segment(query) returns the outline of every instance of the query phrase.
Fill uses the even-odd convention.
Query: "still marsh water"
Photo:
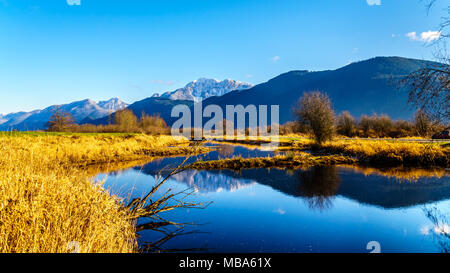
[[[168,212],[162,215],[165,219],[181,223],[195,223],[184,227],[185,234],[170,239],[160,248],[173,250],[196,249],[206,252],[370,252],[366,248],[368,241],[379,241],[382,252],[441,252],[450,250],[448,235],[450,231],[450,176],[443,170],[408,180],[368,169],[339,166],[330,166],[291,171],[276,169],[248,169],[237,172],[228,170],[206,171],[187,170],[172,177],[163,187],[162,192],[169,188],[176,192],[191,188],[197,192],[188,198],[195,202],[214,202],[205,209],[184,209]],[[160,170],[168,165],[175,167],[183,158],[166,158],[119,172],[97,175],[101,179],[106,178],[105,187],[125,198],[141,197],[146,194],[160,176]],[[252,150],[244,147],[223,145],[218,150],[200,157],[204,160],[240,155],[244,157],[267,156],[274,155],[269,151]],[[158,231],[147,230],[140,232],[139,243],[155,242],[165,236]],[[422,173],[414,169],[412,173]],[[177,228],[168,226],[168,230]]]

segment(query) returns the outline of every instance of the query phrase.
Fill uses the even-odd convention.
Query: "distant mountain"
[[[113,112],[126,108],[129,105],[118,98],[112,98],[109,100],[103,101],[99,101],[97,104],[99,107],[104,109],[109,110]]]
[[[350,64],[335,70],[318,71],[314,72],[303,70],[292,71],[280,75],[264,83],[252,87],[248,84],[227,80],[220,82],[216,80],[200,79],[189,84],[184,88],[148,98],[134,103],[128,106],[139,118],[143,112],[149,115],[160,115],[169,126],[177,119],[170,116],[172,108],[180,103],[192,108],[195,101],[203,100],[203,108],[211,104],[220,105],[225,112],[226,105],[280,105],[280,123],[294,120],[293,108],[298,100],[305,92],[319,90],[326,93],[330,96],[336,113],[346,110],[357,118],[364,114],[386,114],[395,119],[411,119],[414,110],[407,106],[408,95],[406,90],[401,90],[396,82],[402,77],[423,67],[434,63],[427,61],[397,57],[378,57]],[[105,124],[112,120],[104,109],[90,114],[80,115],[77,120],[81,120],[80,123]],[[30,129],[34,128],[27,121],[37,113],[15,113],[14,120],[21,121],[22,127]],[[107,104],[100,103],[93,106],[83,106],[89,109]],[[4,126],[7,122],[0,125],[0,129]],[[117,105],[117,103],[110,103],[107,105]],[[0,118],[3,121],[7,115]],[[91,111],[80,111],[84,113]]]
[[[397,57],[377,57],[367,60],[353,63],[338,69],[313,72],[305,70],[291,71],[280,75],[266,82],[247,89],[236,90],[228,92],[221,96],[211,96],[203,100],[203,108],[211,104],[220,105],[225,112],[226,105],[280,105],[280,123],[294,120],[293,108],[298,100],[305,92],[319,90],[329,95],[336,113],[346,110],[357,118],[364,114],[386,114],[395,119],[411,119],[414,110],[407,106],[408,95],[406,90],[401,90],[396,82],[402,77],[425,66],[434,63],[427,61]],[[207,94],[212,95],[212,92],[194,93],[191,86],[210,86],[210,80],[201,80],[188,84],[186,88],[167,93],[157,97],[151,97],[135,103],[128,107],[138,116],[143,112],[150,115],[159,114],[169,126],[177,119],[170,117],[172,107],[177,104],[185,104],[192,108],[194,102],[191,98],[201,94]],[[107,124],[107,118],[94,121],[95,124]],[[187,100],[175,100],[182,97],[183,90],[187,93]],[[199,87],[198,90],[207,90]]]
[[[36,111],[26,112],[22,112],[12,113],[4,115],[0,118],[0,128],[11,126],[19,124],[32,115],[39,112],[39,110],[34,110]]]
[[[246,90],[234,91],[219,97],[212,97],[203,101],[203,107],[209,104],[216,104],[224,108],[228,104],[241,104],[245,106],[250,104],[259,105],[280,105],[280,124],[294,119],[292,110],[296,102],[305,92],[319,90],[326,93],[330,96],[336,113],[347,110],[357,118],[363,114],[383,113],[395,118],[410,119],[414,110],[407,107],[407,92],[398,88],[396,81],[402,77],[432,62],[398,57],[377,57],[371,59],[350,64],[339,69],[315,72],[303,70],[287,72],[276,77],[265,83],[260,84]]]
[[[172,124],[177,118],[171,118],[171,112],[172,108],[176,105],[181,104],[187,105],[188,107],[193,106],[194,102],[190,100],[173,100],[166,98],[151,97],[140,101],[138,101],[128,106],[127,109],[131,110],[139,119],[143,113],[150,115],[158,115],[164,119],[168,124]],[[97,125],[103,124],[104,125],[114,120],[115,113],[109,116],[105,116],[101,118],[93,120],[92,118],[86,118],[80,122],[81,124],[86,123]]]
[[[237,90],[241,90],[250,88],[254,85],[229,79],[220,81],[213,79],[200,78],[189,83],[184,87],[171,92],[167,92],[162,94],[156,94],[152,96],[154,97],[165,98],[175,100],[191,100],[196,102],[201,101],[212,96],[221,96],[231,91]]]
[[[89,99],[83,100],[61,105],[54,105],[41,110],[37,110],[29,112],[21,112],[8,114],[0,117],[0,130],[41,130],[46,129],[46,124],[51,116],[58,107],[63,111],[70,113],[73,119],[78,123],[88,118],[95,120],[111,114],[120,109],[126,108],[129,105],[117,98],[113,98],[109,100],[97,103]]]

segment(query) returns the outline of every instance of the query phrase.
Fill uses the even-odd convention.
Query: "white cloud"
[[[421,38],[427,42],[431,42],[431,41],[439,39],[441,35],[441,32],[439,31],[429,31],[427,32],[422,32],[421,34]]]
[[[416,40],[418,39],[417,34],[416,32],[409,32],[411,33],[407,33],[406,36],[410,38],[412,40]]]
[[[432,231],[437,235],[449,235],[450,233],[450,227],[448,224],[442,223],[437,224],[439,225],[434,226],[434,228],[432,228],[428,226],[424,226],[420,228],[420,233],[423,235],[429,235],[430,233],[430,231]]]
[[[450,226],[446,224],[440,223],[442,224],[440,224],[436,226],[435,225],[434,231],[436,234],[441,235],[449,235],[450,233]]]
[[[78,6],[81,5],[81,0],[66,0],[67,4],[71,6],[76,5]]]
[[[419,35],[415,32],[411,32],[406,34],[407,37],[414,41],[419,41],[428,43],[438,39],[441,37],[441,32],[439,31],[426,31],[428,32],[423,32]]]
[[[281,59],[280,58],[279,56],[275,56],[269,59],[273,62],[276,62]]]
[[[420,233],[423,235],[429,235],[430,228],[428,226],[424,226],[420,228]]]
[[[283,215],[287,212],[280,208],[276,209],[278,210],[274,210],[274,212],[280,214],[281,215]]]
[[[381,0],[366,0],[368,5],[372,6],[375,5],[380,6],[381,4]]]

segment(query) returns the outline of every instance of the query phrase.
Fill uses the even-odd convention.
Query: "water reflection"
[[[232,156],[235,152],[235,146],[229,145],[218,145],[217,147],[217,151],[220,156],[224,158],[228,158]]]
[[[399,182],[383,175],[366,175],[351,167],[333,166],[315,167],[304,170],[289,171],[278,169],[245,169],[238,172],[230,170],[222,170],[200,171],[189,170],[174,176],[175,180],[190,186],[201,192],[216,192],[224,190],[231,191],[250,186],[256,183],[269,186],[275,190],[291,196],[305,198],[312,209],[322,209],[331,208],[334,195],[339,195],[366,204],[388,208],[398,208],[430,203],[450,198],[450,180],[447,176],[442,178],[434,177],[427,177],[418,179],[414,182]],[[154,175],[154,167],[143,167],[143,172]]]
[[[443,212],[443,210],[434,205],[435,206],[424,206],[423,210],[425,214],[432,224],[432,227],[425,226],[421,228],[421,232],[428,237],[431,233],[439,248],[440,252],[445,253],[450,253],[450,219],[448,218],[449,212]]]
[[[383,251],[398,252],[449,252],[448,232],[450,228],[447,216],[450,209],[450,177],[439,170],[378,169],[346,166],[329,166],[295,170],[271,169],[245,169],[240,171],[222,170],[203,171],[187,170],[173,176],[163,188],[176,190],[195,189],[196,195],[192,197],[194,202],[215,202],[205,210],[188,210],[168,212],[167,216],[179,222],[191,222],[197,224],[192,226],[174,227],[153,227],[149,231],[145,221],[139,221],[140,245],[156,252],[167,251],[259,252],[366,252],[366,243],[375,240],[381,242]],[[110,173],[104,185],[124,197],[145,195],[148,190],[165,172],[160,170],[168,166],[175,167],[184,158],[163,158],[122,172]],[[209,159],[238,155],[251,156],[262,151],[249,151],[239,147],[223,147],[203,157]],[[414,179],[409,179],[408,171],[412,171]]]
[[[165,229],[160,227],[154,226],[150,226],[140,225],[145,227],[141,229],[138,228],[137,232],[140,232],[144,230],[149,231],[149,230],[163,234],[162,237],[156,240],[150,242],[146,241],[140,244],[140,251],[147,253],[162,253],[191,252],[204,252],[208,250],[207,248],[203,248],[199,247],[197,248],[193,247],[189,248],[167,248],[166,245],[170,240],[177,239],[181,237],[186,236],[198,234],[203,233],[197,230],[191,231],[186,231],[184,227],[175,228],[175,230]],[[166,225],[167,223],[163,224]]]
[[[339,176],[337,170],[336,166],[322,166],[318,167],[312,167],[306,171],[302,171],[298,173],[299,186],[299,190],[301,193],[301,195],[305,197],[309,207],[312,209],[324,210],[332,207],[332,198],[337,194],[341,181]]]

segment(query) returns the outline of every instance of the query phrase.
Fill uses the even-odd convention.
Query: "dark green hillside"
[[[203,101],[203,108],[210,104],[217,104],[225,110],[225,106],[241,104],[245,106],[250,104],[259,105],[280,105],[280,122],[282,123],[293,120],[292,109],[298,99],[304,92],[318,90],[328,93],[332,100],[336,113],[347,110],[357,118],[364,114],[387,114],[395,119],[411,119],[414,110],[407,106],[407,91],[399,89],[396,83],[400,78],[432,62],[398,57],[377,57],[371,59],[350,64],[341,68],[334,70],[311,72],[305,70],[291,71],[280,75],[266,82],[245,90],[233,91],[219,97],[211,97]],[[150,115],[159,114],[170,126],[176,119],[170,117],[172,107],[178,104],[185,104],[192,107],[193,101],[174,100],[159,98],[148,98],[131,104],[129,108],[139,117],[143,111]],[[85,120],[84,123],[107,124],[108,117],[96,120]]]
[[[223,106],[229,104],[241,104],[245,105],[252,104],[258,105],[263,104],[271,105],[280,104],[280,119],[282,123],[293,119],[292,108],[297,100],[306,91],[319,90],[328,93],[332,100],[336,112],[347,110],[358,118],[361,114],[384,113],[394,118],[410,119],[414,110],[407,107],[407,93],[398,89],[395,80],[416,70],[429,62],[398,57],[378,57],[372,59],[351,64],[336,70],[332,70],[316,72],[300,71],[293,71],[282,74],[266,82],[249,89],[241,91],[234,91],[223,96],[210,98],[204,101],[204,105],[211,104],[217,104]]]

